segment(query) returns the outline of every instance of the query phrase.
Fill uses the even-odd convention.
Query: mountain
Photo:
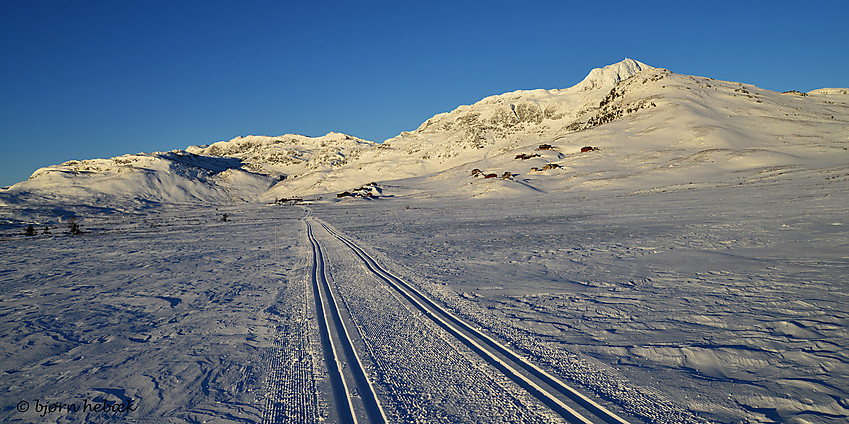
[[[509,196],[554,191],[605,188],[627,191],[655,190],[711,184],[735,184],[763,177],[776,169],[816,169],[845,165],[849,98],[842,89],[815,90],[809,94],[772,92],[752,85],[678,74],[627,59],[619,63],[591,71],[583,81],[567,89],[517,91],[494,96],[430,118],[414,131],[404,133],[362,153],[358,161],[327,174],[307,174],[297,181],[278,184],[268,192],[269,197],[319,194],[347,189],[371,181],[399,181],[406,194],[476,196]],[[515,174],[511,180],[471,178],[472,169],[480,169],[485,174]],[[540,144],[551,144],[553,149],[538,151]],[[554,170],[541,170],[549,164],[560,166]],[[580,153],[585,145],[599,149]]]
[[[218,142],[208,146],[191,146],[186,150],[192,154],[207,156],[219,156],[240,159],[243,168],[255,173],[272,176],[281,181],[314,171],[331,170],[344,165],[357,157],[358,152],[376,146],[375,143],[339,133],[332,133],[316,138],[293,134],[276,137],[256,136],[239,137],[229,141]]]
[[[587,91],[597,89],[608,89],[616,85],[621,81],[629,78],[644,70],[655,69],[638,61],[627,58],[620,62],[600,68],[593,69],[584,80],[573,88],[580,91]]]
[[[376,144],[339,133],[330,133],[322,137],[308,137],[300,135],[287,135],[276,137],[254,136],[240,137],[206,146],[190,146],[185,150],[125,155],[108,159],[74,160],[36,170],[29,179],[0,192],[0,205],[4,206],[0,220],[15,221],[17,217],[46,221],[83,212],[113,212],[126,213],[157,206],[183,204],[226,204],[236,202],[254,201],[276,183],[308,172],[328,172],[343,165],[360,151]]]
[[[433,116],[412,132],[405,132],[380,144],[335,132],[319,137],[288,135],[276,137],[250,136],[182,150],[68,162],[39,169],[27,180],[0,191],[5,221],[24,214],[42,219],[86,209],[125,212],[165,204],[271,201],[285,197],[328,196],[372,182],[384,186],[383,195],[454,196],[509,196],[567,190],[606,188],[627,192],[692,188],[705,185],[749,183],[779,173],[846,168],[849,128],[849,88],[826,88],[805,93],[778,93],[747,84],[679,74],[629,59],[591,71],[580,83],[565,89],[521,90],[494,96]],[[506,179],[475,178],[470,173],[477,168],[485,174],[512,175]],[[544,144],[553,146],[547,150],[537,150]],[[586,145],[595,149],[581,153]]]

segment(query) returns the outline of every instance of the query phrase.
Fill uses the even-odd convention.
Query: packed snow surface
[[[343,414],[321,329],[332,319],[317,314],[317,275],[324,275],[347,329],[349,339],[389,422],[556,422],[563,419],[408,300],[375,271],[370,259],[486,334],[632,423],[837,423],[849,421],[849,220],[849,90],[844,88],[778,93],[747,84],[683,75],[628,59],[594,71],[572,88],[505,92],[433,117],[419,127],[380,144],[333,132],[324,136],[252,136],[174,151],[74,161],[37,170],[30,179],[0,191],[0,388],[5,396],[0,421],[18,422],[337,422]],[[83,234],[69,234],[71,221],[79,225]]]
[[[659,392],[698,416],[717,422],[807,422],[836,423],[849,419],[847,378],[849,305],[845,275],[849,272],[849,234],[844,211],[849,201],[849,169],[843,167],[838,181],[818,171],[796,176],[774,175],[750,183],[661,192],[612,195],[599,191],[577,195],[534,195],[519,199],[409,201],[407,210],[381,201],[316,209],[316,214],[384,255],[411,279],[443,295],[446,303],[519,346],[564,350],[590,359],[595,367],[647,392]],[[600,377],[567,370],[575,379],[595,388]]]

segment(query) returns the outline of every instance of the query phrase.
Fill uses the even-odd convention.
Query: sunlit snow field
[[[843,423],[849,416],[849,352],[847,280],[849,273],[849,224],[845,212],[849,191],[845,173],[806,171],[791,176],[771,174],[739,184],[650,193],[585,189],[508,199],[431,198],[418,196],[320,201],[307,206],[313,215],[352,238],[396,273],[519,350],[533,346],[580,357],[592,372],[576,368],[538,351],[524,353],[580,387],[617,403],[617,394],[604,392],[607,378],[670,401],[709,421]],[[259,422],[268,411],[268,395],[282,377],[274,375],[274,364],[311,361],[318,381],[323,372],[316,341],[298,342],[300,334],[310,334],[309,301],[303,297],[309,254],[299,206],[248,205],[225,208],[177,208],[140,215],[82,217],[83,236],[68,236],[63,225],[53,224],[51,234],[25,238],[18,229],[4,229],[0,252],[0,343],[4,421],[92,422]],[[37,413],[37,402],[77,402],[134,401],[137,411],[108,414]],[[307,385],[294,391],[320,395],[290,405],[289,415],[307,408],[328,408],[321,398],[322,382],[292,379]],[[30,411],[19,412],[20,401],[29,401]],[[342,277],[339,258],[330,268]],[[389,187],[385,193],[404,192],[402,187]]]
[[[412,280],[445,285],[446,290],[470,301],[455,303],[479,310],[467,315],[486,323],[478,314],[491,316],[524,330],[523,336],[538,338],[566,350],[594,358],[633,383],[655,389],[706,418],[723,422],[843,422],[849,415],[849,335],[846,328],[849,323],[849,229],[846,176],[837,181],[822,172],[791,178],[778,175],[748,184],[650,194],[616,194],[588,191],[582,194],[555,194],[508,200],[362,202],[315,208],[315,214],[384,255]]]

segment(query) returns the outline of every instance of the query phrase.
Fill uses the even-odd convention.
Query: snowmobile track
[[[319,222],[326,231],[351,249],[364,263],[370,271],[398,292],[425,315],[447,331],[497,369],[570,423],[596,423],[629,424],[626,420],[595,401],[584,395],[476,328],[437,303],[422,292],[386,270],[371,256],[349,239],[324,224]]]
[[[339,423],[356,423],[361,421],[373,423],[385,423],[387,419],[352,342],[327,278],[322,248],[313,235],[310,223],[304,219],[307,235],[313,251],[312,279],[320,337],[331,383],[333,402],[336,406]],[[348,380],[356,389],[357,396],[353,395],[352,387],[349,387]]]

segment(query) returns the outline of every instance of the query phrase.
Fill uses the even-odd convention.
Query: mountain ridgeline
[[[415,130],[378,143],[335,132],[318,138],[298,135],[240,137],[227,141],[166,152],[132,154],[106,159],[72,161],[39,169],[27,180],[0,191],[0,203],[6,211],[3,220],[14,220],[15,213],[58,208],[125,211],[165,204],[218,203],[254,201],[270,202],[285,198],[328,198],[370,183],[382,187],[380,194],[368,198],[400,196],[441,196],[504,197],[601,188],[629,192],[694,188],[701,184],[738,184],[754,182],[775,169],[809,170],[846,169],[849,136],[849,89],[837,88],[781,93],[746,84],[678,74],[625,58],[622,62],[592,70],[584,80],[571,88],[523,90],[492,96],[432,117]]]

